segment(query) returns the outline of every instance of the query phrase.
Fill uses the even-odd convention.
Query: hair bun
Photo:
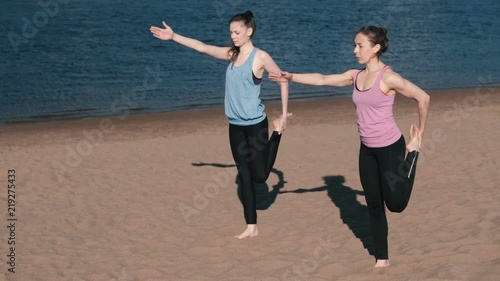
[[[389,46],[389,40],[387,36],[387,32],[388,32],[386,28],[381,26],[364,26],[359,29],[355,34],[356,35],[360,33],[368,37],[369,41],[374,45],[371,46],[378,44],[380,45],[380,49],[377,53],[378,58],[382,53],[386,52]]]
[[[248,10],[243,14],[246,16],[250,16],[248,17],[254,18],[254,17],[253,13],[249,10]]]

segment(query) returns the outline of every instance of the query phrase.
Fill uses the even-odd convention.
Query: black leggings
[[[270,140],[268,129],[268,120],[267,116],[263,121],[257,124],[248,126],[241,126],[230,124],[229,129],[229,137],[232,154],[237,167],[245,219],[247,224],[257,224],[256,202],[256,198],[254,186],[254,182],[259,183],[265,182],[269,176],[275,161],[281,137],[277,131],[273,131]]]
[[[418,155],[418,151],[412,151],[405,157],[406,150],[404,137],[402,135],[401,138],[390,146],[379,148],[370,148],[361,143],[359,158],[359,170],[361,182],[363,187],[368,208],[372,234],[375,246],[375,258],[380,259],[388,259],[388,244],[387,240],[388,232],[388,226],[385,212],[384,201],[389,211],[396,212],[402,212],[406,207],[410,198],[414,182]]]

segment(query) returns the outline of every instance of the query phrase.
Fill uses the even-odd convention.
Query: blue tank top
[[[261,87],[260,83],[256,85],[253,78],[253,72],[252,68],[255,55],[259,48],[254,48],[245,62],[240,67],[234,66],[234,62],[232,62],[228,65],[226,73],[225,94],[225,112],[230,124],[245,126],[257,124],[265,119],[266,115],[264,111],[265,107],[261,102],[259,97]]]

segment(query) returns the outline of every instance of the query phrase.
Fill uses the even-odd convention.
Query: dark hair
[[[247,10],[246,12],[234,15],[229,21],[229,25],[233,22],[235,22],[242,21],[244,25],[248,28],[252,28],[253,31],[250,37],[252,37],[256,30],[256,25],[253,14],[251,11]],[[232,48],[228,51],[231,55],[230,62],[232,62],[236,60],[240,52],[240,48],[235,46],[233,42]]]
[[[369,41],[374,45],[380,44],[380,49],[377,53],[377,57],[380,57],[382,53],[386,52],[389,46],[389,40],[387,36],[387,29],[383,27],[371,26],[364,26],[366,27],[362,27],[354,34],[356,35],[360,33],[368,37]]]

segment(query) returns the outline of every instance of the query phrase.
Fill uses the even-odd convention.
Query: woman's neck
[[[375,58],[371,60],[366,64],[366,69],[367,73],[371,73],[380,71],[385,65],[380,59],[376,58]]]
[[[240,54],[247,54],[252,51],[254,47],[251,41],[249,39],[249,41],[244,44],[245,45],[240,46]]]

